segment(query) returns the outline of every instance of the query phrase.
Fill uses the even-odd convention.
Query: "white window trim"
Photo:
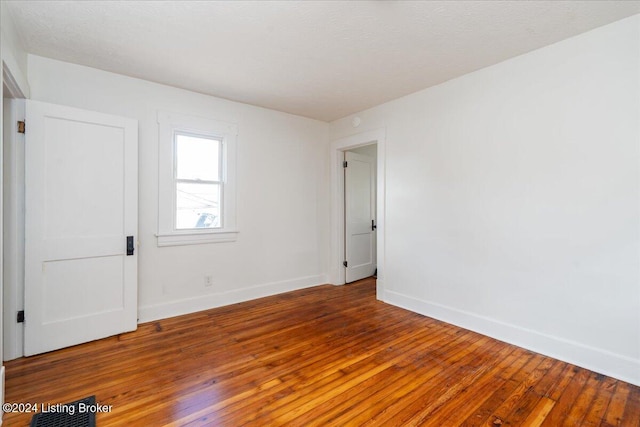
[[[157,246],[170,246],[225,242],[231,242],[237,239],[235,183],[237,125],[209,119],[181,114],[158,111],[159,139],[159,202]],[[175,162],[174,138],[175,132],[181,132],[213,137],[222,139],[222,151],[223,159],[222,179],[224,183],[224,190],[222,195],[223,221],[221,228],[209,229],[176,230],[174,222],[175,210],[174,166]]]

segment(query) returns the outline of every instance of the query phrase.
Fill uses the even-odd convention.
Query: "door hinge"
[[[348,162],[346,161],[343,162],[343,166],[345,169],[348,165]]]
[[[349,262],[345,261],[344,260],[343,265],[345,268],[348,267],[348,263]]]
[[[25,121],[18,121],[17,124],[17,129],[18,133],[24,134],[25,132]]]
[[[25,314],[24,310],[22,310],[17,312],[17,323],[24,323],[25,319]]]

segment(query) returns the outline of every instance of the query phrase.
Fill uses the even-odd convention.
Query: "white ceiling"
[[[127,75],[207,94],[326,121],[330,121],[402,96],[640,12],[640,1],[286,1],[282,2],[220,1],[8,1],[8,5],[26,50],[30,53]]]

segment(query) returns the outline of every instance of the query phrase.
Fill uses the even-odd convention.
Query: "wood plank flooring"
[[[97,426],[315,426],[576,426],[640,426],[640,388],[459,328],[449,325],[375,300],[375,280],[368,279],[344,287],[321,286],[142,325],[134,332],[46,354],[6,363],[6,402],[66,403],[95,393],[98,403],[112,406],[111,412],[97,414]],[[32,414],[9,413],[3,418],[6,426],[28,426]]]

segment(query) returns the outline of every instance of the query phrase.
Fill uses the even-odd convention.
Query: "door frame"
[[[3,198],[3,266],[2,270],[3,288],[3,299],[2,303],[3,317],[3,360],[12,360],[23,356],[23,323],[16,323],[16,313],[24,308],[24,195],[24,134],[18,133],[17,120],[25,121],[25,100],[21,98],[10,98],[9,113],[10,123],[6,123],[5,136],[3,143],[3,180],[2,184]]]
[[[331,224],[329,283],[336,285],[345,285],[345,272],[343,264],[345,252],[344,199],[344,175],[342,163],[345,151],[367,145],[377,144],[377,179],[376,186],[377,190],[376,203],[377,231],[376,247],[377,267],[377,299],[384,300],[385,254],[385,158],[386,152],[385,148],[386,128],[380,128],[341,138],[332,142],[330,147],[331,205]]]
[[[5,95],[11,99],[25,98],[29,91],[28,85],[20,72],[11,52],[2,52],[0,60],[0,74],[0,92],[2,92],[2,103],[0,105],[0,228],[0,282],[0,398],[2,404],[5,400],[5,368],[3,364],[7,350],[4,342],[6,337],[9,342],[13,342],[14,336],[17,332],[17,324],[13,323],[7,308],[11,309],[11,305],[7,306],[4,296],[6,287],[16,284],[7,284],[4,279],[5,272],[5,264],[3,260],[7,254],[4,252],[5,240],[6,235],[4,231],[5,211],[7,207],[4,202],[6,182],[4,180],[5,168],[4,147],[9,141],[5,140],[5,134],[11,135],[13,128],[5,129],[4,118],[5,114],[3,106]],[[0,424],[2,424],[3,410],[0,414]],[[8,292],[16,291],[13,285]],[[5,321],[3,317],[7,317],[9,321]],[[15,123],[14,117],[9,118]],[[7,335],[7,328],[11,332]],[[11,111],[12,115],[16,111]]]
[[[7,129],[2,129],[0,149],[2,153],[2,176],[0,176],[0,186],[2,197],[2,212],[0,219],[3,228],[0,264],[0,292],[3,322],[1,324],[2,343],[0,353],[1,360],[10,360],[22,356],[22,324],[16,323],[16,312],[22,308],[23,281],[21,281],[24,252],[20,252],[19,241],[24,238],[24,227],[20,228],[20,221],[18,217],[23,211],[19,204],[20,198],[24,196],[24,177],[18,173],[19,166],[24,167],[24,135],[17,133],[17,120],[24,120],[24,100],[29,94],[29,87],[13,57],[3,57],[1,74],[3,86],[3,95],[12,100],[10,113],[12,117]],[[10,157],[4,156],[6,149]],[[4,122],[4,110],[1,117]],[[9,168],[8,162],[14,162]]]

